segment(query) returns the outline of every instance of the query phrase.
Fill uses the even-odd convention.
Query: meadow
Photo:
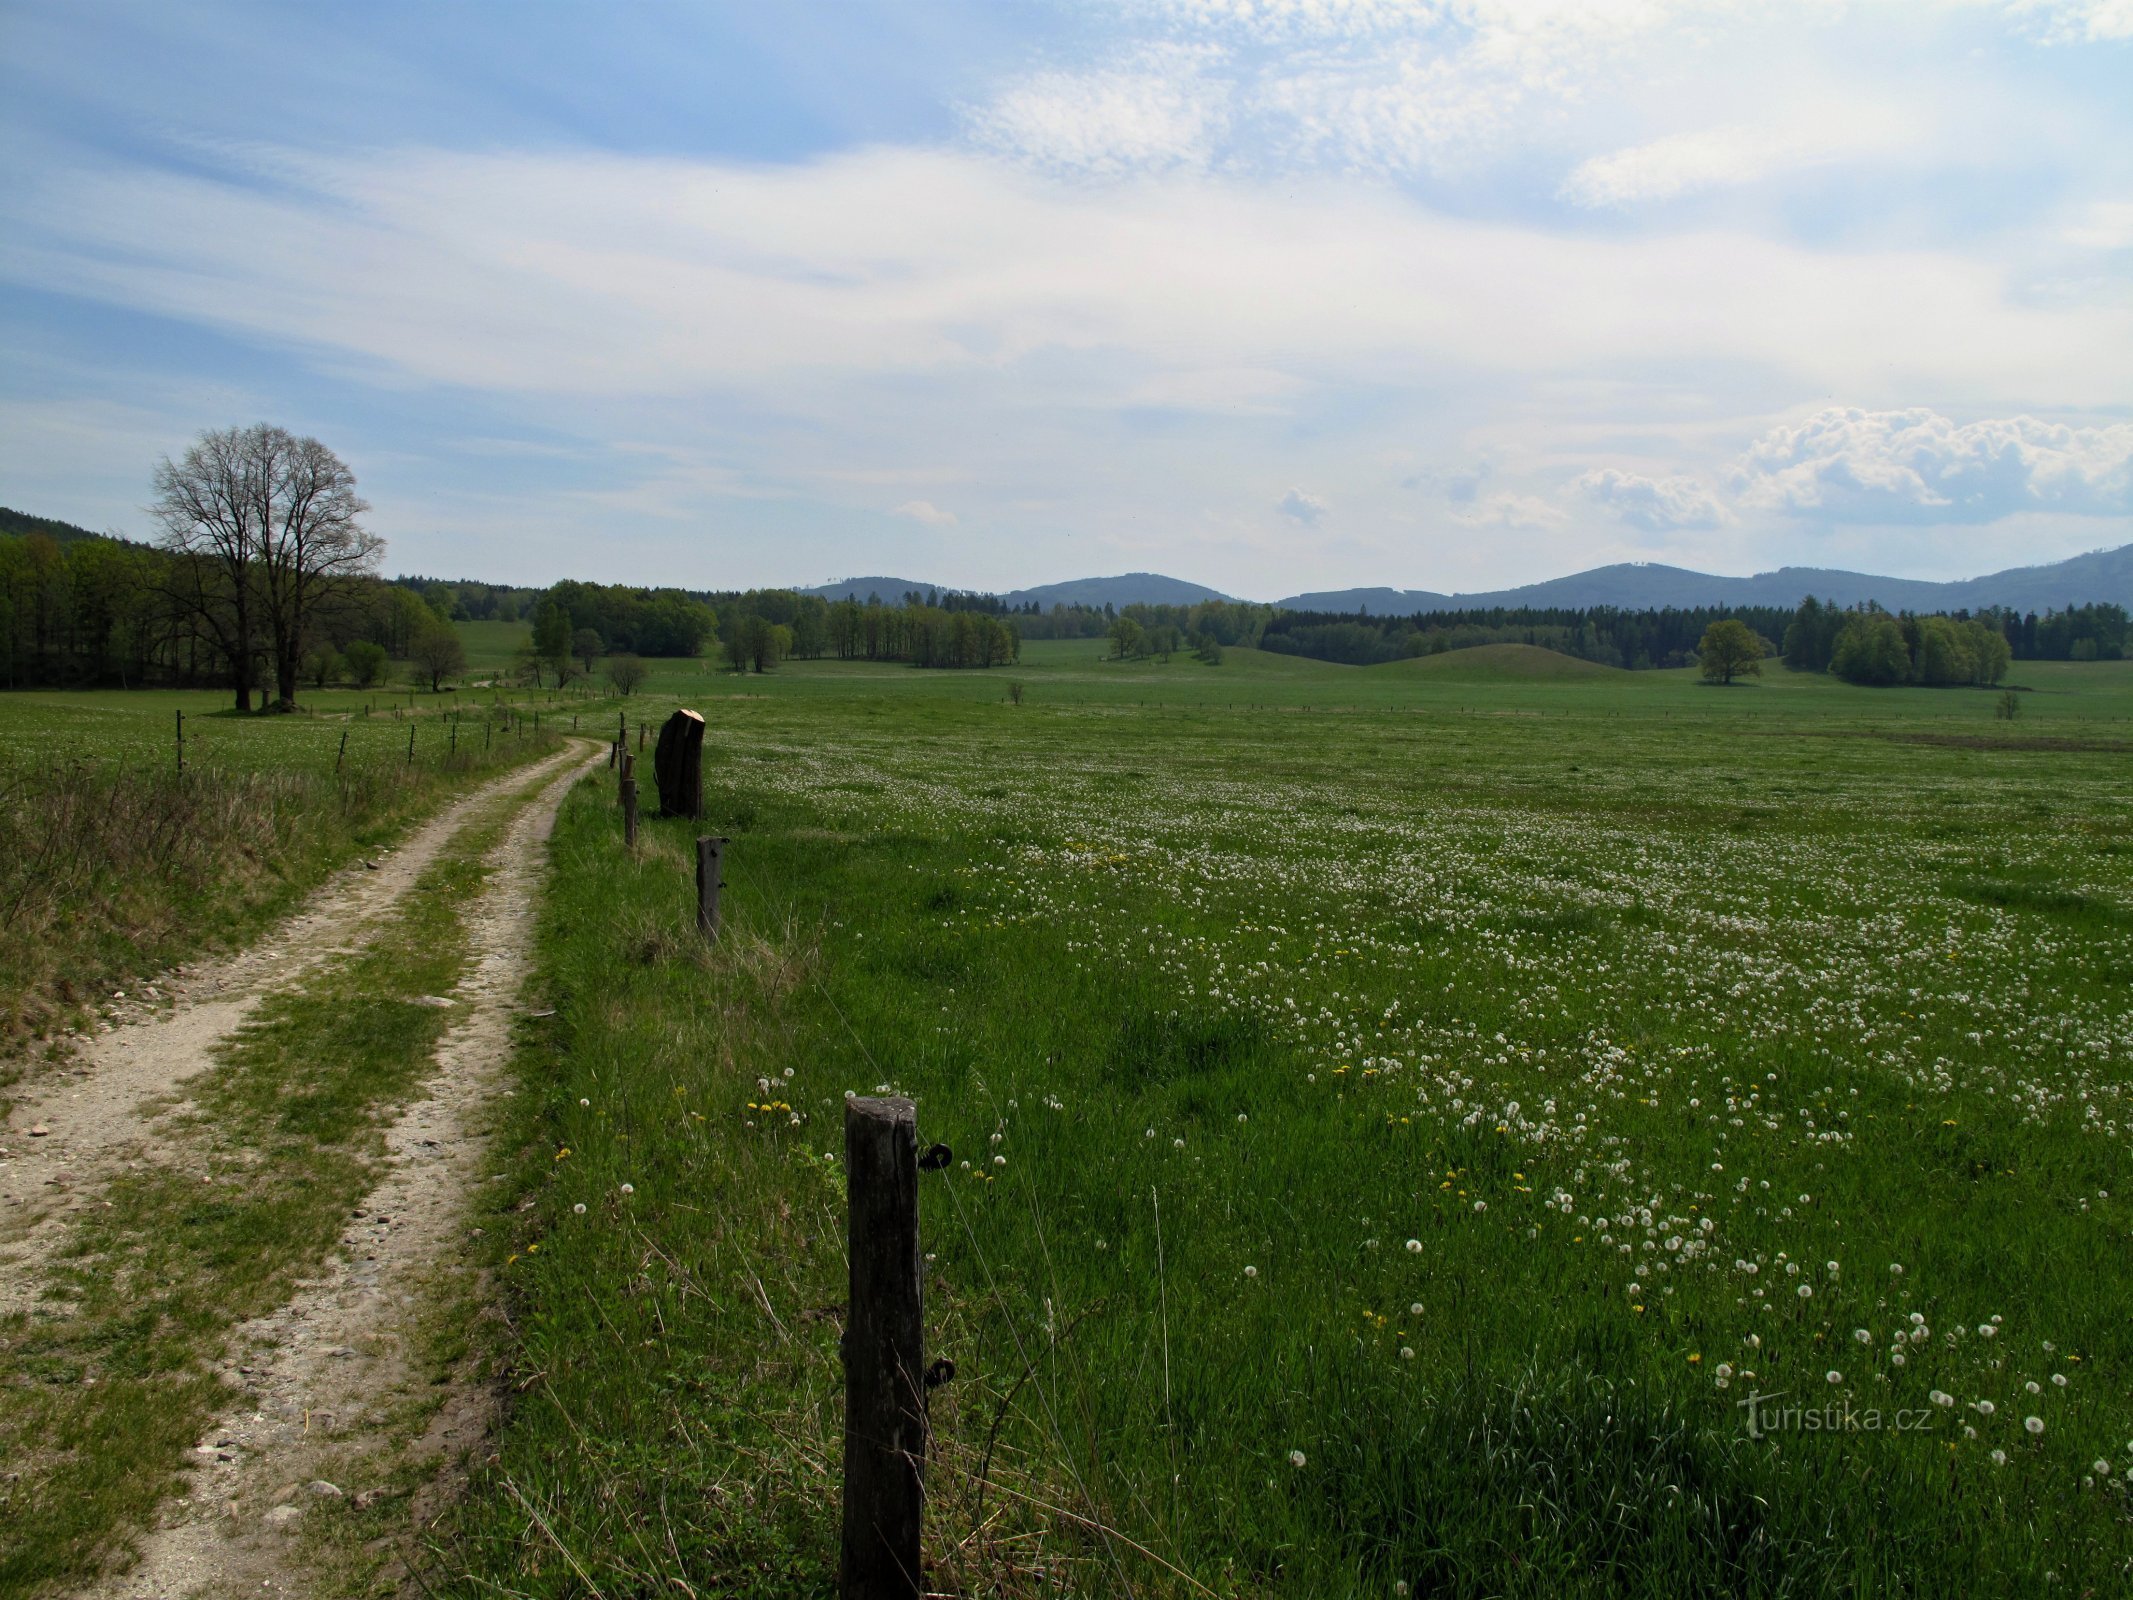
[[[729,835],[726,937],[707,951],[690,932],[689,822],[653,820],[630,857],[602,774],[561,815],[524,1076],[487,1234],[508,1313],[495,1347],[511,1402],[493,1460],[436,1535],[423,1581],[453,1594],[820,1594],[834,1565],[842,1290],[841,1099],[894,1088],[957,1158],[923,1190],[929,1347],[959,1369],[936,1395],[930,1582],[950,1592],[1182,1595],[2114,1593],[2133,1583],[2133,1345],[2126,1208],[2133,980],[2133,670],[2018,663],[2019,715],[1979,691],[1865,690],[1785,671],[1724,691],[1676,673],[1619,674],[1507,646],[1360,670],[1233,650],[1223,663],[1100,663],[1095,643],[1029,646],[1019,667],[961,674],[814,662],[747,679],[669,670],[631,711],[651,721],[677,700],[707,712],[707,828]]]

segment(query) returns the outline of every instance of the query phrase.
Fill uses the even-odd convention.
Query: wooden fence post
[[[920,1547],[927,1431],[917,1204],[918,1157],[914,1103],[905,1097],[846,1099],[849,1290],[843,1348],[846,1382],[841,1600],[915,1600],[923,1594]]]
[[[633,774],[633,764],[625,754],[619,787],[626,846],[634,851],[637,835],[638,811],[637,784]]]
[[[177,773],[182,776],[184,769],[184,735],[183,731],[184,713],[180,708],[176,713],[176,749]]]
[[[715,942],[718,934],[720,911],[720,892],[724,886],[722,879],[723,850],[728,840],[723,836],[698,836],[696,843],[697,930],[706,940]]]
[[[335,770],[337,775],[342,773],[349,733],[345,727],[341,737],[337,753]]]
[[[414,758],[416,726],[410,721],[409,736],[406,764],[411,767]]]

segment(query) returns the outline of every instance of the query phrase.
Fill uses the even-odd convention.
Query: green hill
[[[24,536],[41,532],[63,545],[86,539],[107,537],[92,530],[60,520],[29,514],[0,506],[0,534]]]
[[[1599,679],[1630,680],[1639,675],[1537,646],[1500,642],[1381,664],[1364,670],[1377,674],[1422,677],[1443,681],[1486,682],[1587,681]]]

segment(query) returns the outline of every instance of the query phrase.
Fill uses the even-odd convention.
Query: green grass
[[[112,989],[196,954],[241,944],[349,859],[377,849],[453,793],[556,747],[553,735],[599,702],[491,694],[384,696],[330,691],[310,697],[298,716],[240,716],[227,709],[224,696],[206,690],[0,694],[0,1044],[48,1034]],[[185,713],[185,773],[177,771],[177,712]]]
[[[562,812],[539,980],[558,1012],[525,1056],[514,1199],[497,1202],[513,1405],[491,1468],[437,1544],[427,1580],[453,1594],[623,1593],[820,1594],[835,1564],[842,1095],[895,1085],[959,1162],[924,1190],[930,1346],[960,1369],[936,1398],[935,1584],[974,1593],[1392,1595],[2089,1593],[2132,1580],[2133,1351],[2127,1217],[2133,678],[2122,666],[2021,666],[2022,717],[1998,722],[1986,693],[1863,690],[1782,672],[1729,691],[1675,673],[1465,678],[1231,652],[1223,665],[1101,662],[1092,643],[1030,646],[1020,667],[983,675],[805,662],[759,678],[664,670],[632,718],[686,699],[707,712],[709,826],[730,835],[727,941],[707,954],[689,936],[688,824],[650,821],[639,857],[624,859],[605,779],[582,786]],[[1882,1424],[1751,1438],[1740,1402],[1753,1392]]]
[[[531,626],[529,622],[463,621],[453,624],[466,649],[470,674],[484,676],[509,669],[513,664],[518,651],[531,641]]]

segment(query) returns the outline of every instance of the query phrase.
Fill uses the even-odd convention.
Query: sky
[[[1632,559],[1736,573],[1807,564],[1945,580],[2133,541],[2133,0],[1121,0],[776,4],[435,0],[0,0],[0,504],[146,537],[151,468],[208,429],[266,420],[321,438],[354,468],[394,571],[539,585],[562,577],[723,589],[883,574],[992,591],[1129,569],[1162,571],[1255,599],[1362,584],[1476,592]]]

